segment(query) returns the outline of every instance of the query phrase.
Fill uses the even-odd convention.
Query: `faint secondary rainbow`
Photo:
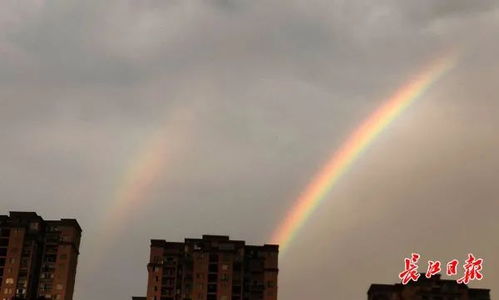
[[[285,251],[298,232],[313,212],[320,204],[342,176],[377,137],[412,103],[419,98],[438,80],[443,76],[456,64],[457,58],[456,54],[452,53],[432,62],[400,88],[390,97],[355,130],[332,156],[299,197],[288,212],[284,220],[277,228],[272,237],[272,242],[280,245],[281,251]]]
[[[103,210],[101,230],[96,238],[95,244],[94,255],[89,265],[84,267],[91,272],[102,263],[102,260],[116,241],[116,237],[126,231],[126,222],[130,220],[130,216],[138,212],[152,201],[154,188],[168,167],[174,160],[179,158],[181,152],[190,142],[195,121],[193,113],[189,107],[179,107],[171,110],[166,117],[163,122],[159,123],[153,133],[148,136],[140,146],[136,154],[132,156],[129,164],[124,167],[124,171],[120,176],[109,203],[103,204]]]
[[[136,158],[126,170],[122,178],[121,184],[117,187],[112,206],[110,209],[106,226],[108,231],[115,233],[122,224],[133,211],[137,209],[147,201],[148,194],[157,179],[159,178],[167,163],[171,149],[168,144],[167,137],[165,138],[166,126],[162,126],[158,131],[153,134],[140,151]]]
[[[130,165],[126,168],[119,185],[117,186],[113,201],[109,208],[109,215],[106,216],[106,226],[108,231],[116,233],[122,225],[126,221],[128,216],[141,207],[151,198],[149,194],[168,164],[174,155],[178,156],[180,144],[185,144],[189,139],[193,119],[192,112],[188,109],[181,107],[174,109],[157,129],[146,141]]]

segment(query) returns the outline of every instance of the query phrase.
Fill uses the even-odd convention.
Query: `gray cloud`
[[[391,126],[356,163],[302,230],[281,262],[280,291],[282,299],[356,299],[364,297],[370,282],[395,282],[405,254],[417,250],[430,258],[460,258],[470,250],[486,258],[485,280],[473,286],[495,287],[499,281],[496,233],[498,147],[497,93],[499,33],[497,1],[325,1],[321,0],[299,1],[196,0],[176,1],[3,1],[0,6],[0,207],[4,210],[36,210],[46,218],[77,217],[84,229],[75,299],[120,299],[145,293],[148,238],[177,240],[206,233],[222,233],[254,243],[264,243],[308,182],[356,125],[424,65],[448,49],[460,49],[459,65]],[[100,244],[125,174],[158,131],[169,142],[168,157],[160,175],[142,197],[139,208],[129,214],[110,241],[120,252],[104,251]],[[100,270],[89,269],[96,256],[103,258]],[[185,117],[177,111],[189,111]]]

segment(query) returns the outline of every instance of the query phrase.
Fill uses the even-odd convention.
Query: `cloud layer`
[[[225,234],[257,244],[265,243],[300,192],[352,129],[385,99],[430,60],[453,48],[461,52],[459,65],[384,133],[348,174],[303,229],[281,262],[280,299],[358,299],[364,297],[371,282],[395,282],[405,256],[416,250],[429,259],[463,258],[471,250],[485,259],[485,280],[474,286],[493,287],[499,284],[497,201],[499,106],[497,80],[499,73],[499,2],[490,0],[395,1],[249,0],[42,1],[3,0],[0,7],[0,206],[5,214],[9,210],[35,210],[47,218],[77,217],[84,230],[75,299],[121,299],[145,293],[149,238],[163,238],[176,241],[206,233]],[[116,231],[110,233],[107,226],[126,174],[157,132],[172,145],[159,175]],[[96,256],[103,258],[98,271],[89,267]],[[120,251],[112,251],[99,245],[103,238]]]

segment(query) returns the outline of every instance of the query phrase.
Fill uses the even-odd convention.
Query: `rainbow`
[[[285,251],[314,211],[326,198],[329,193],[339,180],[359,157],[387,127],[417,99],[421,97],[432,85],[449,71],[456,64],[457,56],[454,52],[431,63],[394,93],[354,131],[334,154],[297,199],[287,214],[284,220],[273,233],[272,242],[280,245],[281,251]]]
[[[127,168],[118,186],[109,210],[110,214],[106,216],[106,226],[108,231],[116,233],[126,220],[128,216],[145,205],[150,198],[148,194],[156,183],[175,153],[178,155],[179,149],[179,144],[185,144],[189,139],[193,118],[191,109],[183,107],[177,107],[172,110],[168,116],[157,129],[146,141],[132,162]]]
[[[170,148],[165,137],[160,131],[167,127],[162,125],[161,129],[153,134],[140,152],[124,174],[122,181],[116,190],[112,207],[109,211],[112,212],[108,217],[106,226],[108,231],[116,234],[118,229],[132,212],[142,206],[148,197],[148,193],[156,181],[160,176],[168,161]]]
[[[167,116],[145,140],[128,165],[124,168],[124,172],[119,181],[109,202],[104,205],[101,221],[103,230],[96,236],[94,253],[90,266],[85,266],[89,271],[97,268],[116,240],[109,237],[121,235],[126,227],[126,222],[133,213],[139,211],[151,201],[150,193],[167,167],[179,154],[182,148],[189,144],[192,134],[192,127],[195,122],[191,108],[185,107],[174,107]]]

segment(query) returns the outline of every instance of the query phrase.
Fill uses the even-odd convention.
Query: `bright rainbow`
[[[273,243],[280,244],[281,251],[285,251],[288,247],[300,229],[305,223],[313,212],[324,200],[328,194],[342,176],[383,130],[387,128],[409,105],[424,94],[433,84],[450,70],[456,64],[457,56],[453,53],[432,63],[399,89],[389,98],[354,131],[337,152],[334,153],[323,169],[319,172],[289,211],[283,222],[279,225],[272,238]]]

